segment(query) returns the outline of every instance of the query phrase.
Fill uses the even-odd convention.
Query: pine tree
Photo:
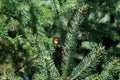
[[[1,53],[0,60],[0,80],[119,80],[120,78],[120,14],[120,0],[95,0],[97,1],[91,0],[0,0],[0,55]]]

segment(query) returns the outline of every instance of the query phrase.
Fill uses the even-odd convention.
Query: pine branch
[[[96,58],[99,54],[100,56],[100,53],[102,53],[104,49],[105,48],[100,47],[99,48],[95,50],[92,50],[86,58],[84,59],[83,60],[72,72],[70,76],[69,75],[68,80],[73,80],[77,78],[77,77],[81,75],[81,73],[85,71],[91,64]],[[93,48],[95,49],[95,47]]]
[[[114,66],[116,66],[119,60],[120,59],[115,59],[114,56],[111,62],[111,58],[109,62],[108,60],[105,65],[103,67],[104,69],[100,74],[96,73],[85,78],[85,80],[108,80],[111,75],[112,77],[111,73],[114,69]]]
[[[58,72],[57,68],[56,68],[54,63],[52,59],[51,60],[51,56],[49,56],[50,51],[49,53],[47,50],[47,52],[42,54],[42,56],[41,56],[39,61],[42,61],[38,63],[42,66],[41,67],[40,69],[42,69],[42,72],[39,74],[44,75],[43,79],[45,76],[47,80],[52,80],[59,79],[60,75]]]
[[[79,11],[83,11],[83,7],[86,7],[85,6],[79,7],[76,12],[73,13],[70,20],[72,20],[68,22],[68,27],[69,25],[68,30],[65,42],[66,49],[63,55],[62,69],[63,75],[62,74],[64,80],[65,79],[66,80],[67,76],[67,73],[68,69],[71,56],[71,53],[74,53],[75,49],[76,40],[77,34],[78,29],[79,31],[79,25],[81,25],[83,21],[84,17],[83,13],[85,12],[82,13]],[[85,11],[85,8],[84,9]]]
[[[102,73],[97,76],[96,77],[95,79],[103,80],[107,80],[111,75],[111,71],[114,69],[114,65],[116,65],[117,63],[114,64],[114,60],[111,61],[113,62],[107,62],[104,66],[104,70],[101,72]]]
[[[53,60],[54,59],[50,59],[49,62],[49,68],[51,80],[54,80],[52,79],[57,80],[60,78],[60,75],[57,69]]]
[[[85,80],[94,80],[97,75],[98,77],[98,74],[95,74],[91,75],[85,78]]]
[[[52,79],[50,78],[55,79],[56,79],[60,77],[60,75],[56,67],[52,58],[52,51],[50,50],[46,50],[46,48],[43,42],[43,40],[40,40],[42,39],[38,36],[39,41],[40,41],[38,45],[38,48],[41,50],[38,50],[42,53],[38,55],[41,55],[39,57],[39,61],[41,62],[39,62],[41,65],[42,66],[41,69],[44,70],[44,73],[42,73],[47,76],[47,80]],[[45,73],[46,73],[48,74],[46,75]],[[44,68],[45,69],[43,69],[43,68]],[[47,71],[48,72],[46,72],[46,71]]]
[[[58,5],[60,4],[56,2],[59,2],[57,0],[53,0],[54,8],[55,6],[56,14],[59,15],[60,14],[57,6]]]
[[[50,80],[50,72],[48,66],[48,59],[46,57],[45,61],[46,65],[45,67],[46,67],[47,79],[48,80]]]
[[[61,12],[64,13],[68,13],[70,9],[71,10],[76,9],[77,4],[78,6],[78,1],[76,0],[67,0],[63,2],[61,6]],[[62,0],[60,0],[60,1],[61,1]],[[72,3],[72,4],[71,5],[71,3]],[[80,4],[81,4],[81,3],[80,2]]]
[[[68,67],[70,58],[70,55],[72,52],[73,47],[71,46],[75,45],[75,42],[76,34],[75,34],[78,28],[78,23],[79,19],[78,20],[74,20],[78,22],[73,22],[73,24],[71,20],[71,24],[73,25],[70,26],[69,31],[67,34],[65,42],[66,50],[63,55],[63,59],[62,68],[64,79],[66,79]],[[76,15],[75,13],[74,15]],[[79,16],[77,17],[79,18]]]

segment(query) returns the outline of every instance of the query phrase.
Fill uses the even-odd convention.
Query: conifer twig
[[[59,15],[59,11],[56,4],[55,0],[53,0],[54,6],[55,6],[56,14]]]
[[[92,62],[96,57],[96,55],[95,55],[89,59],[91,60],[82,68],[83,69],[79,71],[75,76],[70,79],[70,80],[74,80],[76,78],[85,70],[89,67]]]
[[[84,17],[83,16],[79,11],[80,8],[81,10],[80,6],[77,11],[74,12],[71,16],[71,18],[69,22],[68,23],[68,27],[69,25],[68,30],[68,31],[65,42],[66,49],[63,55],[63,61],[62,65],[63,71],[62,69],[63,73],[63,79],[66,80],[67,76],[67,73],[69,65],[71,54],[72,53],[74,53],[75,49],[76,40],[77,32],[79,29],[79,24],[81,24],[83,20]]]
[[[48,66],[48,59],[45,59],[46,66],[47,76],[47,80],[50,80],[50,72]]]
[[[68,78],[68,80],[74,80],[75,79],[83,73],[91,64],[96,58],[98,56],[102,53],[104,52],[104,47],[100,47],[102,46],[98,47],[98,48],[94,50],[95,49],[93,49],[86,58],[85,56],[85,60],[84,58],[81,63],[75,68],[74,69]],[[95,47],[94,46],[94,48],[95,48]]]

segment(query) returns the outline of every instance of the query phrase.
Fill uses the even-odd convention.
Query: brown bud
[[[59,38],[58,37],[54,37],[53,40],[54,45],[58,45],[59,43]]]

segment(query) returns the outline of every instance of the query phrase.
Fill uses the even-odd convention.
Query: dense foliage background
[[[120,80],[120,0],[0,0],[0,80]]]

